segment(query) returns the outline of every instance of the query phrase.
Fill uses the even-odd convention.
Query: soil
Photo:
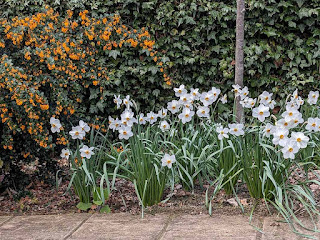
[[[23,193],[18,193],[11,189],[8,189],[4,192],[0,194],[0,215],[25,214],[31,215],[40,214],[58,214],[79,212],[76,206],[79,201],[72,191],[67,192],[69,182],[65,181],[58,187],[38,181],[34,181],[33,183],[26,187]],[[157,205],[145,208],[145,212],[150,214],[163,213],[179,213],[198,214],[209,213],[205,206],[206,190],[210,185],[199,186],[197,184],[193,193],[183,189],[182,185],[175,185],[174,191],[165,190],[163,201]],[[254,216],[264,216],[276,212],[269,203],[269,209],[263,201],[258,201],[251,198],[244,184],[239,184],[238,195],[238,200],[232,196],[228,196],[222,189],[212,201],[212,213],[228,215],[243,214],[242,207],[245,214],[249,215],[254,206]],[[141,214],[141,208],[132,182],[122,179],[116,179],[115,188],[112,192],[107,203],[113,213],[128,212],[132,214]],[[320,188],[318,185],[312,186],[311,184],[310,188],[314,193],[318,203],[320,198]],[[94,206],[89,212],[97,212],[97,207]],[[213,188],[209,189],[209,193],[213,193]],[[239,206],[238,202],[243,206]]]
[[[9,215],[14,214],[21,215],[26,214],[30,215],[45,214],[53,214],[74,213],[79,211],[76,207],[78,200],[72,191],[66,192],[69,182],[65,182],[60,185],[58,189],[54,186],[40,182],[34,182],[26,188],[24,194],[18,193],[9,188],[0,195],[0,215]],[[165,191],[164,198],[169,200],[154,206],[146,207],[145,212],[150,214],[163,213],[177,213],[202,214],[208,212],[205,206],[205,201],[206,185],[202,188],[197,185],[193,193],[184,190],[181,185],[176,185],[173,192],[168,189]],[[107,203],[110,207],[112,212],[128,212],[132,214],[141,214],[141,208],[137,197],[135,193],[134,185],[129,181],[122,179],[116,179],[115,188],[111,194]],[[234,198],[225,194],[224,191],[220,191],[216,198],[213,201],[213,213],[229,215],[242,214],[241,210]],[[249,197],[250,196],[243,188],[238,196],[246,212],[249,212],[255,201]],[[267,214],[266,208],[264,207],[257,211],[259,215],[263,215]],[[96,212],[95,207],[88,212]]]

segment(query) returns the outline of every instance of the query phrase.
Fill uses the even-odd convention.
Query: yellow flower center
[[[202,110],[202,114],[205,114],[205,110]]]
[[[166,125],[163,125],[163,128],[166,128]]]
[[[123,135],[127,135],[127,132],[125,131],[123,131]]]
[[[291,146],[289,149],[289,152],[292,152],[293,150],[293,148]]]
[[[289,116],[293,116],[293,113],[291,112],[290,111]]]
[[[152,116],[149,118],[152,120],[155,118]]]
[[[66,151],[65,156],[68,156],[68,152],[67,153]]]
[[[174,106],[172,106],[173,111],[175,109],[177,108]]]
[[[314,123],[313,122],[312,127],[315,127],[316,125],[316,123]]]
[[[239,130],[236,128],[235,127],[234,132],[237,132]]]
[[[284,126],[288,126],[288,123],[286,122],[285,121]]]
[[[185,114],[185,117],[188,118],[189,116],[189,114]]]
[[[77,132],[76,130],[75,135],[78,136],[79,134],[78,130]]]
[[[265,96],[265,100],[268,100],[270,98],[266,97]]]
[[[210,99],[207,97],[204,99],[207,101]]]
[[[297,142],[301,142],[303,140],[301,138],[297,138]]]
[[[268,134],[271,130],[272,129],[267,129],[266,131]]]
[[[259,114],[262,115],[264,114],[263,111],[260,111]]]
[[[171,162],[171,160],[169,158],[167,161],[167,164],[170,164]]]
[[[283,139],[284,137],[284,135],[280,135],[280,137],[278,138]]]
[[[182,93],[182,90],[179,89],[178,92],[181,93]]]
[[[314,98],[316,98],[316,95],[311,96]]]
[[[54,124],[52,124],[52,127],[55,128],[57,126]]]
[[[128,117],[125,119],[128,121],[131,119]]]
[[[88,155],[90,152],[91,151],[87,150],[84,152]]]

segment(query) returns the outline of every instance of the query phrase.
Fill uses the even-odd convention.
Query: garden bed
[[[65,193],[68,187],[69,181],[63,182],[57,190],[55,186],[38,181],[34,181],[27,187],[23,193],[19,193],[8,189],[0,195],[0,215],[25,214],[31,215],[44,214],[54,214],[73,213],[81,211],[75,207],[79,200],[74,194]],[[206,189],[210,185],[204,185],[204,189],[197,185],[193,194],[185,190],[178,183],[172,193],[168,188],[163,196],[167,197],[171,196],[169,200],[164,203],[160,203],[151,207],[147,207],[145,211],[150,214],[165,213],[170,213],[207,214],[207,210],[205,207],[205,195]],[[115,188],[111,194],[108,203],[113,213],[126,212],[137,215],[142,213],[139,205],[139,201],[135,193],[134,185],[129,181],[122,179],[116,179]],[[231,215],[242,214],[241,208],[234,197],[226,195],[222,189],[213,202],[213,213],[218,214]],[[249,194],[244,185],[239,191],[238,197],[243,207],[246,214],[250,212],[255,203],[254,199],[250,198]],[[255,216],[264,216],[268,215],[268,210],[262,201],[257,204],[255,211]],[[320,190],[317,188],[312,189],[316,196],[317,202],[320,202]],[[89,212],[97,212],[94,206]],[[274,209],[271,208],[271,212],[274,213]],[[310,173],[310,178],[314,177]]]

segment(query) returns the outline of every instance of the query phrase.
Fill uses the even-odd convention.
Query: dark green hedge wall
[[[176,84],[182,83],[202,88],[206,88],[212,85],[219,85],[224,89],[229,88],[232,83],[234,75],[234,64],[236,1],[232,0],[217,1],[203,0],[168,1],[160,0],[141,1],[137,0],[119,0],[105,1],[99,0],[39,1],[24,1],[10,0],[1,7],[3,16],[12,16],[36,12],[47,3],[62,14],[68,9],[72,9],[76,12],[87,8],[94,15],[118,12],[126,23],[134,27],[148,27],[155,39],[159,49],[165,56],[170,74]],[[320,0],[315,0],[252,0],[246,1],[245,46],[245,82],[252,90],[259,91],[266,88],[280,94],[292,90],[297,87],[304,90],[319,88],[320,54]],[[161,95],[158,91],[154,91],[154,95]],[[159,89],[161,94],[164,89]]]

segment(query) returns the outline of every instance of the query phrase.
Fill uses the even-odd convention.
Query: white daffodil
[[[304,122],[304,120],[301,113],[299,111],[298,114],[297,114],[293,117],[291,119],[292,124],[292,128],[297,127],[299,124]]]
[[[217,101],[218,98],[221,92],[221,90],[217,88],[213,87],[212,88],[209,92],[211,92],[213,96],[213,102]]]
[[[178,112],[180,108],[180,103],[176,100],[172,100],[174,101],[168,102],[167,107],[167,108],[170,112],[174,114]]]
[[[114,96],[114,103],[116,104],[117,108],[118,109],[119,109],[122,103],[122,101],[119,94],[118,96],[114,95]]]
[[[309,131],[318,131],[319,123],[320,123],[320,119],[318,118],[308,118],[306,128]]]
[[[182,106],[185,108],[189,108],[187,109],[193,110],[194,107],[193,106],[192,102],[188,103],[186,103]]]
[[[274,99],[273,101],[272,99],[265,105],[267,106],[271,109],[274,109],[276,103]]]
[[[297,101],[291,101],[286,103],[286,108],[296,108],[294,109],[298,110],[300,106],[295,102]]]
[[[272,135],[271,134],[274,132],[274,128],[275,126],[269,123],[267,123],[264,128],[263,131],[263,135],[268,137]]]
[[[83,131],[88,132],[90,131],[90,128],[88,124],[81,120],[79,121],[79,125]]]
[[[249,102],[249,98],[247,97],[241,100],[240,101],[241,106],[244,108],[250,108]]]
[[[150,123],[151,124],[155,123],[157,121],[158,115],[153,112],[149,112],[148,114],[147,112],[147,119]]]
[[[175,94],[177,97],[181,97],[180,96],[187,93],[187,90],[186,90],[184,85],[183,84],[178,87],[180,88],[174,88]]]
[[[116,130],[118,130],[121,124],[121,122],[118,118],[114,119],[113,118],[109,116],[109,128],[113,130],[113,132]]]
[[[293,108],[289,106],[287,106],[286,109],[286,111],[281,114],[282,117],[286,119],[286,121],[291,121],[294,117],[295,119],[295,116],[299,114],[299,111],[295,108]]]
[[[283,157],[286,159],[291,158],[289,159],[293,159],[295,158],[295,154],[299,151],[299,148],[295,142],[293,141],[288,140],[286,144],[284,145],[282,150],[281,150],[283,154]]]
[[[94,147],[89,147],[86,145],[82,145],[84,146],[80,149],[80,153],[81,157],[86,157],[84,158],[90,159],[93,154],[94,156],[94,151],[93,153]]]
[[[291,137],[290,139],[296,143],[299,148],[306,148],[309,141],[309,137],[305,136],[302,132],[293,132],[291,133]]]
[[[298,95],[298,90],[297,89],[293,92],[292,97],[292,99],[295,100],[297,100],[299,96]]]
[[[184,108],[182,112],[182,114],[181,112],[178,116],[180,120],[181,118],[182,123],[185,124],[187,122],[191,121],[193,116],[194,116],[194,111],[191,110],[187,108]]]
[[[208,106],[212,104],[215,100],[215,98],[212,92],[210,91],[208,92],[203,92],[200,97],[200,101],[202,102],[204,106]]]
[[[293,120],[289,120],[289,121],[283,118],[279,120],[276,122],[276,125],[277,127],[289,129],[292,128],[294,123]]]
[[[244,125],[242,124],[228,124],[229,129],[229,133],[236,136],[244,135],[244,129],[243,131]]]
[[[166,121],[161,121],[160,124],[160,129],[163,131],[169,130],[170,128],[170,126],[168,122]]]
[[[205,106],[199,106],[196,113],[198,116],[199,117],[207,117],[207,118],[209,117],[209,113],[210,111],[209,107]]]
[[[146,118],[142,112],[139,116],[138,120],[139,124],[144,125],[146,124]]]
[[[161,118],[165,118],[167,115],[168,110],[164,108],[162,108],[162,109],[158,111],[158,116]]]
[[[232,91],[235,93],[235,97],[236,97],[240,96],[241,86],[237,84],[236,85],[232,85],[233,89]]]
[[[299,96],[297,100],[296,101],[296,102],[299,107],[303,105],[304,103],[304,102],[303,98]]]
[[[288,139],[288,137],[287,137],[289,133],[288,129],[279,127],[277,127],[274,129],[273,136],[273,141],[272,139],[273,144],[283,146],[285,145]]]
[[[127,108],[131,108],[129,107],[133,106],[133,104],[131,100],[130,101],[130,97],[128,94],[125,98],[124,100],[123,98],[123,103],[126,107]]]
[[[308,95],[308,99],[307,102],[311,105],[313,105],[317,103],[319,96],[319,91],[310,91]]]
[[[245,108],[253,108],[255,106],[256,100],[256,99],[251,98],[247,97],[240,101],[240,104]]]
[[[170,170],[172,168],[172,164],[176,162],[176,160],[175,155],[164,154],[163,158],[161,159],[162,165],[163,167],[167,166]]]
[[[227,94],[225,94],[221,97],[220,101],[224,104],[228,103],[227,102]]]
[[[184,105],[190,103],[188,104],[192,103],[193,99],[192,95],[186,93],[181,95],[180,94],[180,99],[179,101],[180,105]]]
[[[60,155],[61,158],[64,158],[68,160],[70,156],[70,150],[68,149],[62,149],[62,151]]]
[[[72,139],[78,139],[82,140],[85,136],[85,130],[84,132],[80,126],[75,126],[77,127],[72,127],[72,130],[68,133],[71,135]]]
[[[191,88],[191,92],[190,90],[192,97],[193,95],[193,99],[195,100],[199,100],[200,99],[200,95],[201,95],[198,88],[195,89]]]
[[[136,122],[136,119],[134,118],[134,114],[131,109],[127,109],[121,114],[120,118],[121,116],[121,121],[122,125],[131,127],[134,125],[132,124]]]
[[[229,138],[228,133],[229,133],[229,129],[227,128],[223,128],[222,126],[218,126],[216,129],[216,131],[218,134],[218,139],[221,140],[225,138]]]
[[[59,134],[60,130],[60,129],[62,126],[59,119],[57,119],[53,117],[50,118],[51,129],[52,133],[58,132]]]
[[[273,93],[270,93],[266,91],[263,92],[263,93],[259,95],[260,103],[265,104],[263,105],[268,105],[268,104],[272,98]]]
[[[252,116],[256,118],[258,118],[259,121],[264,122],[265,118],[270,116],[269,107],[267,107],[262,104],[260,104],[259,107],[253,109],[252,112]]]
[[[249,93],[248,87],[244,87],[244,88],[240,90],[240,98],[242,99],[246,99],[244,98],[248,97]]]
[[[129,138],[133,136],[133,131],[132,133],[131,127],[121,126],[118,131],[119,131],[119,139],[124,139],[128,140]]]

